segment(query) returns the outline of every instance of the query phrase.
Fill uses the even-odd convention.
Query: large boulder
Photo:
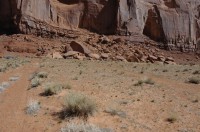
[[[90,54],[91,52],[86,46],[81,43],[77,41],[72,41],[70,44],[71,47],[73,51],[76,51],[82,53],[86,55]]]

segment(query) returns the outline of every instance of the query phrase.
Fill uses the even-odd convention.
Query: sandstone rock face
[[[127,35],[131,33],[140,33],[145,35],[156,41],[163,42],[162,46],[170,49],[189,50],[200,48],[200,0],[0,0],[0,30],[4,31],[8,30],[14,32],[19,31],[23,33],[32,34],[54,36],[64,36],[69,33],[70,30],[76,30],[79,28],[84,28],[98,33],[107,34],[118,34]]]

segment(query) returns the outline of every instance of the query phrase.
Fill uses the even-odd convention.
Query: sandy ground
[[[0,132],[51,132],[60,131],[61,128],[74,121],[82,122],[82,119],[78,118],[68,119],[64,120],[60,119],[56,113],[60,112],[63,108],[64,98],[70,93],[82,93],[93,99],[97,106],[97,110],[93,116],[89,116],[87,123],[91,123],[102,128],[108,128],[118,132],[200,132],[200,85],[187,83],[188,78],[193,77],[200,79],[200,74],[193,74],[193,72],[200,70],[200,65],[195,65],[191,66],[187,65],[169,65],[133,63],[106,61],[89,61],[67,60],[57,60],[42,58],[44,59],[29,59],[30,62],[24,64],[16,68],[10,68],[4,72],[0,72],[0,83],[7,82],[11,85],[0,94]],[[40,95],[44,90],[45,84],[50,82],[61,83],[66,83],[70,85],[72,89],[65,89],[56,95],[46,97]],[[29,78],[36,71],[48,72],[48,77],[41,80],[40,86],[28,90],[30,83]],[[30,99],[37,100],[41,103],[41,108],[36,115],[27,115],[25,110]],[[138,86],[134,85],[139,81],[147,79],[153,80],[154,84],[153,85],[145,84]],[[114,115],[104,112],[109,109],[116,110],[119,114]],[[9,81],[12,76],[17,76],[20,78],[15,81]],[[174,124],[167,121],[168,117],[175,119]],[[1,64],[5,63],[6,60],[0,59]]]

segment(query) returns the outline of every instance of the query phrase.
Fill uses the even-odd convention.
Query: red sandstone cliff
[[[9,31],[26,33],[30,34],[47,35],[55,35],[64,36],[69,29],[77,30],[79,28],[85,28],[91,31],[104,34],[119,34],[140,33],[150,37],[151,39],[163,42],[163,46],[170,48],[184,48],[192,50],[200,48],[200,0],[0,0],[0,27],[1,31]]]

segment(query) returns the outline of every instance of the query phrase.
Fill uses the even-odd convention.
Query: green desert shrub
[[[88,116],[93,114],[96,109],[96,105],[93,100],[92,100],[86,96],[82,94],[78,93],[70,93],[65,100],[63,114],[65,115],[63,115],[64,117],[73,116],[77,116],[87,118]]]
[[[58,93],[63,89],[63,85],[56,83],[48,83],[50,84],[46,84],[43,94],[43,95],[48,96],[50,96]]]
[[[44,71],[37,73],[37,76],[40,78],[47,78],[48,74],[47,72],[42,72]]]
[[[39,86],[40,84],[40,79],[36,77],[37,78],[33,78],[31,81],[31,88],[34,88]]]
[[[194,84],[200,84],[200,79],[196,77],[192,77],[188,79],[188,82]]]

